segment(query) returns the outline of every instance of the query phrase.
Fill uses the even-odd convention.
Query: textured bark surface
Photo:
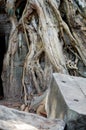
[[[22,14],[20,18],[17,14],[17,11],[22,3],[22,2],[18,0],[18,1],[13,0],[11,1],[7,0],[6,5],[6,9],[10,19],[12,26],[7,53],[4,59],[3,70],[3,82],[5,97],[9,99],[9,98],[19,100],[22,96],[24,100],[24,103],[30,105],[32,101],[35,97],[37,97],[43,93],[50,85],[51,81],[52,73],[55,72],[63,73],[78,76],[80,75],[86,77],[86,40],[85,42],[86,34],[85,35],[86,30],[85,26],[86,20],[86,3],[85,1],[81,2],[79,0],[73,1],[65,0],[59,1],[61,0],[27,0],[25,7],[22,10]],[[25,2],[24,0],[23,5]]]

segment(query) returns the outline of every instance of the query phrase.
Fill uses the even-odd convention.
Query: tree
[[[31,95],[39,94],[40,95],[41,94],[49,87],[53,71],[54,72],[63,73],[78,76],[82,76],[86,77],[86,71],[85,73],[86,67],[86,44],[85,46],[86,41],[85,40],[86,36],[85,31],[86,33],[86,4],[85,0],[82,1],[78,0],[24,0],[7,0],[6,4],[6,8],[7,12],[9,15],[12,26],[11,32],[10,35],[8,49],[6,55],[4,59],[3,76],[3,80],[6,81],[4,85],[5,87],[7,83],[7,88],[4,87],[5,93],[7,98],[9,94],[12,97],[14,97],[14,93],[16,93],[21,97],[22,92],[24,92],[24,101],[26,105],[29,99],[31,104]],[[17,62],[18,64],[18,54],[19,56],[23,55],[27,57],[23,57],[23,65],[20,72],[20,76],[21,80],[20,79],[18,84],[17,80],[19,75],[15,75],[15,67]],[[6,76],[8,73],[8,78],[9,80],[7,82]],[[26,49],[23,49],[23,43],[26,47]],[[22,80],[22,84],[21,86],[21,82]],[[17,95],[16,98],[18,98]],[[17,86],[16,88],[14,87]]]

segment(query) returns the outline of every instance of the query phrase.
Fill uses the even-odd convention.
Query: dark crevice
[[[27,2],[27,0],[19,0],[21,1],[16,1],[15,5],[16,9],[15,13],[17,17],[18,21],[21,17],[23,12]]]
[[[0,98],[1,100],[3,96],[4,98],[3,87],[2,78],[1,78],[3,66],[3,62],[4,56],[6,52],[5,38],[5,35],[0,35]]]

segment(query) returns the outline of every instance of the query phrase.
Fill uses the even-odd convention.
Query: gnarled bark
[[[10,62],[10,69],[9,67],[10,72],[9,76],[8,76],[10,80],[9,89],[9,94],[13,92],[13,86],[17,85],[13,81],[13,77],[16,82],[17,77],[14,76],[14,70],[15,72],[14,65],[15,65],[14,60],[18,54],[18,49],[22,53],[24,51],[22,45],[23,47],[23,43],[27,48],[25,51],[26,57],[27,58],[23,57],[23,67],[21,67],[22,71],[20,73],[21,80],[22,84],[22,87],[20,82],[20,91],[19,95],[21,97],[20,93],[22,94],[25,104],[31,104],[32,97],[36,94],[37,94],[41,95],[43,91],[45,91],[50,84],[52,72],[56,72],[77,75],[79,75],[79,68],[78,61],[83,62],[82,66],[86,65],[86,53],[85,40],[86,34],[85,36],[85,31],[83,31],[83,27],[85,26],[85,14],[82,15],[81,11],[79,9],[79,3],[77,6],[77,2],[73,1],[63,0],[62,1],[58,0],[28,0],[24,9],[21,17],[18,22],[17,17],[15,14],[16,8],[15,1],[13,1],[10,8],[7,0],[7,6],[8,14],[10,11],[14,12],[10,14],[10,19],[12,23],[12,26],[14,30],[11,31],[8,50],[5,58],[4,61],[5,68],[8,67],[8,66]],[[14,9],[15,6],[15,10],[11,10],[9,9]],[[23,55],[21,53],[19,55]],[[17,0],[16,3],[17,5]],[[3,72],[4,74],[4,69]],[[72,74],[71,72],[72,69]]]

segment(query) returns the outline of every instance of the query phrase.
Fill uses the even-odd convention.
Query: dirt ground
[[[9,100],[3,99],[4,100],[0,100],[0,105],[7,106],[5,107],[13,108],[19,110],[20,110],[20,106],[22,105],[22,102]]]

